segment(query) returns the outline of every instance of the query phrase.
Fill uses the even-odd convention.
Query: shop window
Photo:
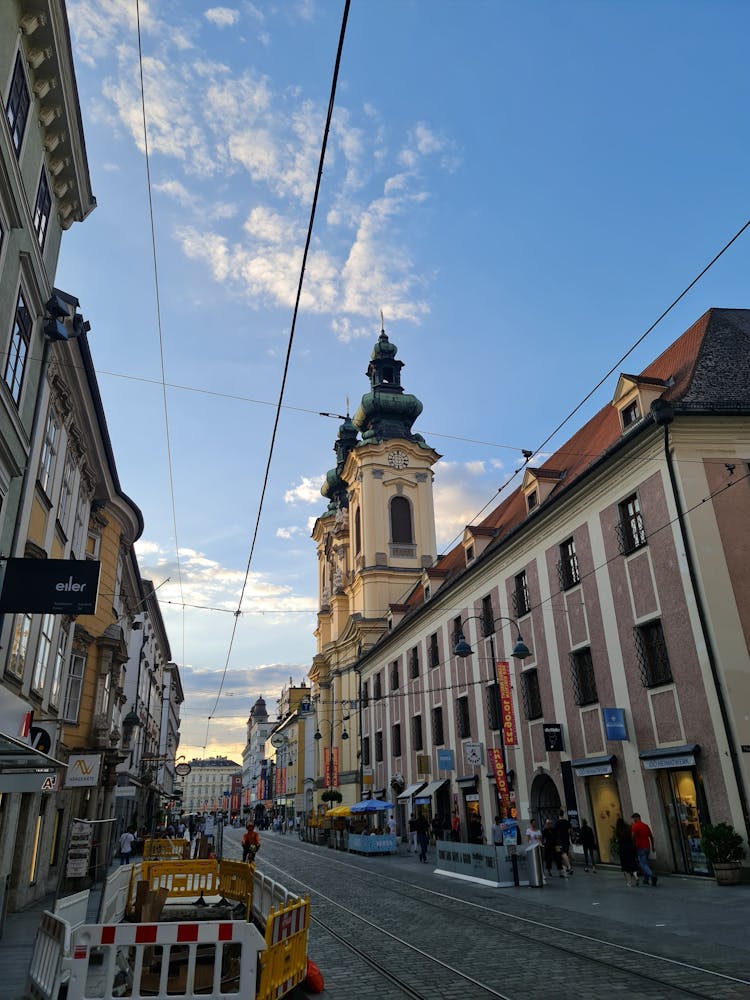
[[[619,547],[621,554],[627,555],[646,545],[647,539],[637,494],[634,494],[619,504],[619,521],[616,527]]]
[[[394,758],[398,758],[402,755],[401,734],[401,724],[394,724],[392,727],[392,750]]]
[[[530,610],[528,586],[526,571],[525,570],[515,576],[514,581],[514,589],[512,597],[514,610],[517,617],[527,614]]]
[[[433,744],[437,746],[444,745],[443,716],[443,711],[441,706],[432,709],[432,732]]]
[[[433,668],[439,665],[440,661],[440,656],[438,638],[437,632],[430,635],[429,642],[429,657],[430,667]]]
[[[577,585],[580,581],[580,575],[578,562],[574,539],[570,538],[560,545],[559,550],[560,559],[558,563],[558,569],[559,583],[562,590],[567,590]]]
[[[410,650],[409,657],[409,670],[410,678],[413,679],[418,677],[420,672],[419,657],[419,647],[414,647]]]
[[[412,720],[412,733],[413,751],[421,751],[423,747],[422,720],[421,715],[415,715]]]
[[[645,687],[650,688],[670,683],[673,681],[667,647],[660,619],[655,619],[634,628],[634,637],[642,682]]]
[[[521,671],[520,679],[521,692],[525,715],[527,720],[531,720],[541,718],[543,714],[540,689],[538,675],[536,668]]]
[[[457,729],[459,738],[463,739],[471,737],[471,729],[468,696],[462,696],[456,699],[456,711]]]
[[[370,745],[370,736],[366,736],[362,738],[362,761],[364,766],[370,766],[371,762]]]
[[[399,687],[399,661],[394,661],[391,665],[391,690],[397,690]]]
[[[579,707],[599,702],[592,656],[590,648],[586,648],[569,653],[575,702]]]
[[[20,403],[21,394],[32,328],[32,320],[22,292],[19,291],[10,342],[7,354],[4,375],[4,380],[17,407]]]
[[[488,726],[490,730],[497,731],[502,728],[500,705],[499,686],[496,681],[486,687],[487,712]]]
[[[24,70],[22,56],[20,50],[17,55],[6,108],[6,114],[14,150],[17,157],[19,157],[29,113],[30,105],[30,96]]]
[[[414,544],[411,507],[409,500],[402,496],[396,496],[391,499],[390,507],[391,529],[391,539],[394,544]]]
[[[377,731],[375,734],[375,759],[377,763],[381,763],[383,760],[383,735],[382,731]]]
[[[482,632],[484,637],[488,637],[495,633],[495,621],[491,595],[486,595],[482,601],[482,611],[481,616]]]

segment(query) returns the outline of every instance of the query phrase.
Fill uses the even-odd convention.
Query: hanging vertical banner
[[[497,790],[501,799],[507,800],[509,797],[509,791],[502,749],[496,748],[488,748],[488,759],[492,762]]]
[[[339,747],[333,747],[332,754],[328,748],[324,748],[324,786],[330,788],[337,787],[339,782]]]
[[[497,661],[496,665],[503,735],[504,746],[517,746],[518,742],[516,724],[513,705],[510,675],[510,665],[508,661]]]

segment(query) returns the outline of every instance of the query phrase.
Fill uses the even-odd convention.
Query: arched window
[[[396,496],[391,501],[390,507],[391,523],[391,539],[394,544],[413,544],[413,532],[411,506],[408,500],[401,496]]]
[[[358,506],[355,515],[355,554],[359,554],[361,551],[361,521],[360,510]]]

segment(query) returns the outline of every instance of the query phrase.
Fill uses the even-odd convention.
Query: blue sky
[[[272,703],[284,681],[303,679],[315,650],[316,558],[309,527],[324,506],[318,487],[331,464],[337,423],[316,413],[357,408],[381,310],[404,363],[403,384],[425,403],[416,429],[442,454],[435,485],[439,547],[445,547],[520,465],[520,448],[535,449],[748,218],[746,45],[750,8],[739,2],[454,2],[450,0],[354,0],[351,6],[329,146],[277,443],[246,597],[206,753],[240,752],[250,705],[261,692]],[[65,235],[57,284],[78,296],[92,327],[91,344],[123,488],[144,512],[145,530],[138,548],[143,572],[159,588],[174,658],[182,667],[185,692],[182,753],[202,755],[210,713],[225,665],[259,502],[279,390],[343,9],[343,0],[207,3],[196,0],[141,0],[140,11],[165,377],[167,401],[173,474],[170,485],[139,86],[135,0],[67,0],[96,211]],[[746,233],[620,368],[638,372],[710,306],[746,307],[750,237]],[[557,446],[614,392],[616,373],[548,447]]]

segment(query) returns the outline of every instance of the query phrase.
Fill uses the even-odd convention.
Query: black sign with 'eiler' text
[[[7,559],[0,603],[0,612],[17,612],[83,615],[95,613],[101,562],[92,560],[16,559]]]

